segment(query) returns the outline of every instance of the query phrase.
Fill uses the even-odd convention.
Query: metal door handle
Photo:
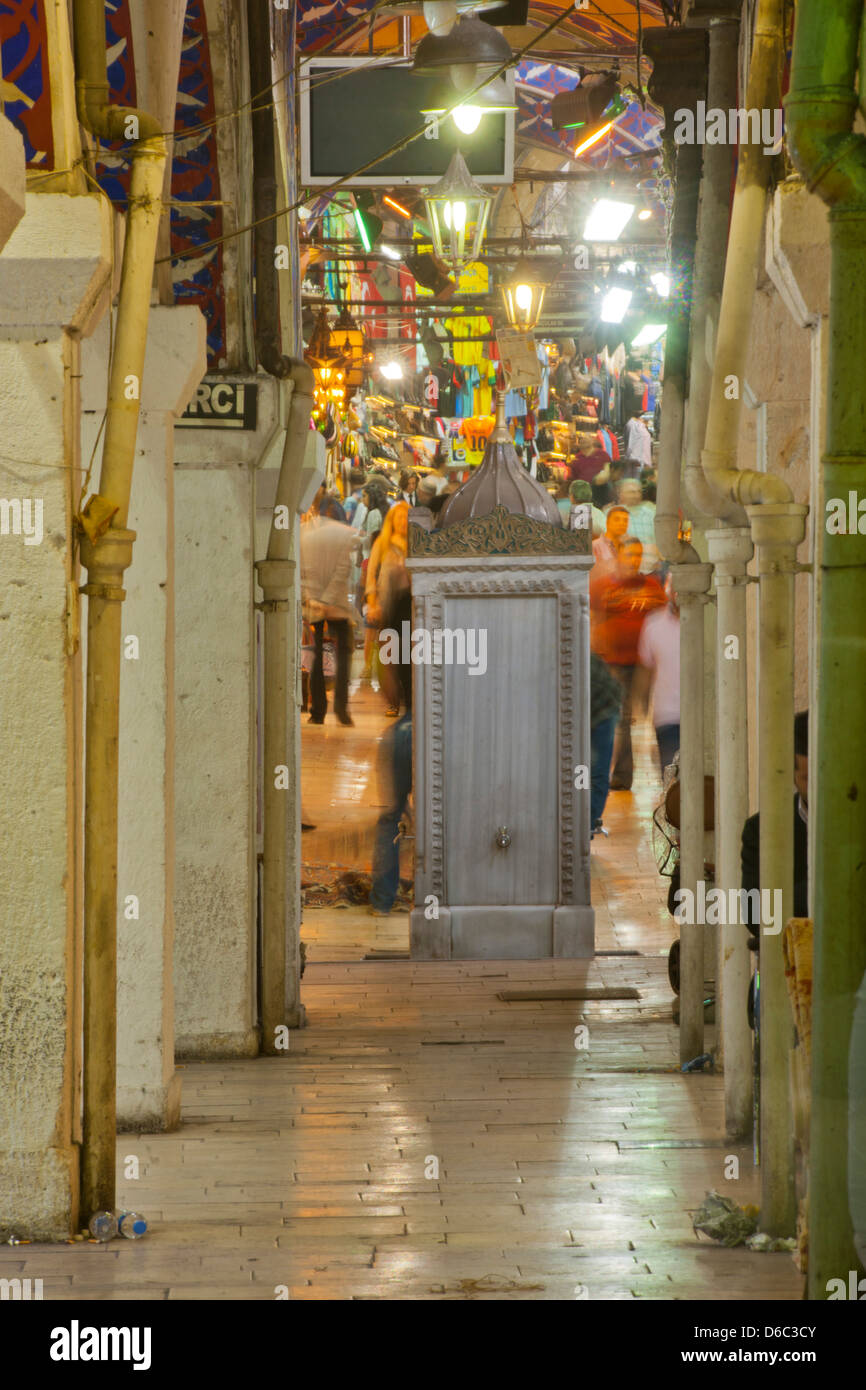
[[[497,828],[496,841],[497,846],[506,850],[511,844],[511,836],[506,826],[501,826]]]

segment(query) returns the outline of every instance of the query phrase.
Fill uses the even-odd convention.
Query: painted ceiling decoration
[[[376,7],[378,0],[298,0],[298,17],[300,46],[305,52],[312,53],[327,48],[349,52],[366,42],[370,14]],[[634,43],[638,30],[637,0],[605,0],[604,4],[577,11],[551,38],[551,46],[557,46],[563,39],[571,42],[578,39],[600,49],[622,47],[624,43]],[[563,11],[562,0],[532,0],[527,26],[519,26],[523,30],[542,29]],[[640,0],[640,19],[644,29],[664,25],[674,6],[659,0]],[[413,35],[426,33],[426,27],[419,21],[413,21]],[[393,15],[388,22],[394,24]]]
[[[223,235],[223,207],[201,205],[221,200],[216,129],[214,95],[204,0],[187,0],[179,74],[171,190],[174,205],[171,209],[171,254],[188,252]],[[226,330],[222,245],[210,246],[199,255],[185,256],[172,264],[174,296],[178,303],[198,304],[208,321],[207,346],[210,369],[223,365],[226,355]],[[176,206],[177,202],[189,202],[189,210]]]
[[[4,113],[18,128],[24,138],[27,167],[48,170],[54,169],[54,151],[50,85],[44,0],[0,0],[0,73],[2,77],[2,99]]]
[[[556,64],[533,62],[527,59],[517,64],[518,111],[516,121],[516,133],[519,143],[530,144],[562,155],[565,161],[572,157],[576,139],[574,132],[555,131],[550,119],[550,101],[558,92],[570,90],[575,86],[574,70]],[[611,157],[633,155],[660,146],[662,119],[649,105],[645,111],[635,98],[617,121],[612,133],[581,158],[581,164],[602,168]]]

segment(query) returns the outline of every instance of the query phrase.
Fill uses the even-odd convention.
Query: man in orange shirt
[[[638,644],[645,616],[666,603],[664,588],[655,575],[641,575],[640,570],[643,554],[642,542],[627,536],[620,546],[617,568],[596,567],[590,580],[591,648],[608,664],[623,686],[623,707],[614,747],[614,759],[610,785],[611,790],[630,790],[633,778],[633,759],[631,729],[635,677],[639,669]]]

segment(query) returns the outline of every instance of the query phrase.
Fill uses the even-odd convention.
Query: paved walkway
[[[0,1276],[43,1278],[46,1299],[273,1299],[285,1288],[292,1299],[752,1300],[800,1298],[803,1284],[790,1256],[724,1249],[692,1231],[692,1214],[713,1186],[740,1201],[756,1200],[758,1187],[749,1152],[725,1141],[721,1077],[679,1074],[665,959],[673,933],[649,846],[649,813],[659,788],[643,730],[635,795],[618,794],[609,805],[610,840],[592,843],[600,954],[594,961],[409,963],[359,960],[376,941],[406,941],[406,920],[338,910],[307,911],[303,928],[311,950],[303,987],[309,1027],[293,1036],[287,1057],[183,1067],[183,1128],[171,1135],[121,1136],[118,1145],[119,1200],[145,1212],[152,1224],[148,1237],[137,1243],[29,1246],[0,1250]],[[375,811],[369,766],[383,715],[356,711],[356,729],[305,728],[306,803],[325,831],[330,800],[341,835],[355,835],[333,779],[340,778],[362,820]],[[637,999],[505,1002],[503,990],[558,986],[634,989]],[[724,1179],[726,1155],[739,1157],[740,1180]],[[129,1155],[141,1162],[137,1182],[122,1177]]]

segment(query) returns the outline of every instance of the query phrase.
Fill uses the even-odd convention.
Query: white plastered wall
[[[3,1059],[3,1084],[0,1088],[0,1230],[47,1240],[66,1236],[77,1215],[79,1118],[81,917],[77,832],[81,802],[80,722],[81,670],[73,639],[79,575],[75,565],[71,516],[77,497],[79,340],[92,329],[111,268],[112,214],[99,196],[28,195],[26,213],[0,255],[0,498],[41,501],[44,533],[39,544],[27,545],[22,534],[0,535],[0,705],[0,759],[4,770],[0,814],[3,871],[0,881],[0,1053]]]

